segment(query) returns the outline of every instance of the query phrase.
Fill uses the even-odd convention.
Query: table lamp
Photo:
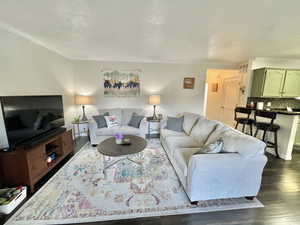
[[[160,95],[153,95],[149,96],[149,104],[152,105],[153,105],[154,109],[153,115],[153,119],[155,120],[157,119],[156,112],[156,106],[160,104]]]
[[[91,104],[91,100],[90,96],[86,96],[78,95],[76,96],[75,97],[75,104],[80,105],[82,105],[83,114],[82,117],[82,121],[87,121],[87,118],[85,114],[85,105],[87,105]]]

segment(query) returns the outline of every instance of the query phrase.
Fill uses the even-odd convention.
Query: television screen
[[[0,98],[2,106],[3,115],[9,146],[11,148],[17,147],[16,146],[57,128],[58,128],[64,125],[64,118],[62,96],[9,96],[5,97]]]

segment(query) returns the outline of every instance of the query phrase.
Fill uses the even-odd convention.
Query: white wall
[[[208,85],[207,96],[207,100],[206,115],[208,119],[214,120],[218,120],[223,122],[223,109],[221,108],[224,104],[224,90],[223,83],[226,78],[237,78],[241,79],[240,75],[238,70],[217,70],[213,69],[208,71],[206,81]],[[214,83],[218,83],[218,91],[213,93],[212,88],[212,84]]]
[[[161,104],[158,108],[158,113],[174,115],[179,112],[188,111],[203,114],[203,109],[204,91],[206,75],[206,70],[209,68],[227,68],[231,66],[208,64],[172,64],[150,63],[135,63],[113,62],[81,61],[74,61],[75,85],[75,93],[82,95],[92,95],[93,106],[87,107],[87,115],[96,114],[96,108],[129,107],[145,108],[148,112],[149,116],[152,112],[152,106],[147,104],[149,94],[161,94]],[[140,69],[142,70],[142,74],[140,78],[141,82],[141,97],[104,97],[103,78],[101,71],[106,69],[129,70]],[[196,77],[195,88],[193,89],[183,89],[183,77]]]
[[[44,95],[59,94],[63,95],[66,123],[68,123],[72,120],[74,112],[73,102],[74,100],[73,94],[74,88],[74,78],[72,65],[71,61],[61,56],[35,44],[23,38],[4,30],[0,29],[0,95]]]
[[[292,69],[300,69],[300,59],[283,59],[267,58],[263,58],[257,57],[259,58],[255,58],[252,63],[252,70],[265,67],[277,68]]]

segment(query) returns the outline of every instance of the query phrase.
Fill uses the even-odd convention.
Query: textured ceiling
[[[32,40],[69,58],[114,61],[161,62],[175,62],[194,63],[203,60],[215,60],[227,62],[240,62],[246,60],[250,57],[265,57],[300,58],[300,11],[300,0],[283,1],[277,0],[254,0],[248,1],[234,0],[114,0],[0,0],[0,26],[10,30]]]

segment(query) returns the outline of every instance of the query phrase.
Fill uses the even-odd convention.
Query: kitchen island
[[[272,109],[268,111],[276,112],[277,115],[275,120],[274,123],[279,125],[280,127],[279,131],[278,132],[278,149],[279,157],[285,160],[291,160],[292,158],[292,154],[297,130],[299,121],[300,111],[296,111],[290,112],[284,109]],[[268,137],[269,141],[273,141],[273,136],[271,132],[268,132]],[[275,155],[275,152],[273,148],[267,148],[267,151]],[[257,109],[251,108],[253,113],[252,114],[252,118],[254,117],[254,113]],[[259,137],[258,135],[258,138],[262,139],[262,131]]]

